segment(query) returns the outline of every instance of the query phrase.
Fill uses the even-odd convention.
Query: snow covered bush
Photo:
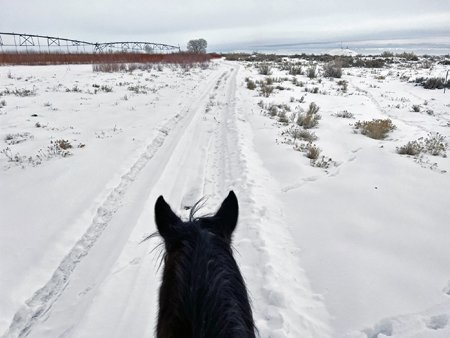
[[[330,78],[341,78],[342,76],[342,62],[339,60],[335,60],[327,63],[323,66],[324,76]]]
[[[301,113],[299,114],[296,122],[297,124],[305,129],[309,129],[313,128],[317,126],[321,117],[321,116],[318,112],[320,108],[313,102],[312,102],[309,107],[307,112],[305,113]]]
[[[94,94],[97,94],[98,91],[102,91],[108,93],[113,91],[112,87],[106,85],[102,85],[94,84],[92,86],[94,89],[95,87]]]
[[[371,121],[360,121],[356,122],[354,126],[355,130],[359,130],[361,134],[362,134],[374,139],[383,139],[387,137],[388,133],[396,128],[390,119],[374,119]]]
[[[283,124],[288,124],[289,122],[289,120],[287,116],[285,111],[283,110],[278,113],[278,121]]]
[[[276,105],[270,105],[268,109],[268,111],[269,115],[273,117],[273,116],[277,116],[278,114],[278,109]]]
[[[445,136],[442,135],[438,133],[429,133],[427,138],[423,139],[424,148],[427,153],[433,156],[439,156],[446,157],[446,152],[448,148],[448,144],[445,140]]]
[[[315,167],[326,169],[330,167],[332,165],[336,165],[336,162],[332,160],[333,159],[325,156],[323,156],[319,159],[313,160],[312,159],[311,164],[314,168]]]
[[[0,96],[7,95],[13,95],[21,97],[35,96],[36,95],[36,91],[35,88],[31,89],[19,89],[9,90],[8,88],[2,92],[0,92]]]
[[[294,126],[285,131],[286,134],[290,136],[294,139],[294,141],[298,139],[303,141],[310,142],[316,141],[318,138],[314,132],[311,132],[307,130],[301,129],[297,127]]]
[[[30,156],[24,156],[19,153],[15,153],[8,147],[0,151],[0,154],[3,154],[7,159],[7,161],[23,168],[27,166],[35,167],[42,164],[44,161],[48,161],[54,158],[65,158],[71,156],[72,154],[68,149],[74,148],[68,140],[60,139],[61,140],[51,141],[50,145],[45,149],[40,149],[36,155]],[[77,148],[83,148],[86,146],[84,144],[80,144]]]
[[[23,133],[7,134],[4,139],[5,143],[9,144],[7,145],[12,145],[21,143],[33,138],[33,137],[29,132],[25,132]]]
[[[415,83],[416,83],[422,86],[423,88],[432,90],[437,89],[450,88],[450,81],[445,82],[445,79],[436,77],[426,78],[421,77],[415,79]]]
[[[247,89],[252,90],[256,89],[256,83],[252,80],[248,78],[246,78],[247,88]]]
[[[136,94],[147,94],[147,89],[148,89],[145,85],[141,85],[137,84],[128,87],[128,90],[134,92]]]
[[[273,78],[269,76],[270,77],[266,77],[265,80],[264,79],[266,85],[272,85],[274,82],[274,78]]]
[[[288,70],[289,75],[294,75],[292,76],[299,75],[303,75],[303,71],[301,66],[290,66]]]
[[[388,57],[386,58],[394,57],[394,53],[389,51],[385,51],[380,55],[383,57]]]
[[[261,63],[257,65],[258,72],[259,74],[264,75],[271,75],[272,73],[272,71],[271,66],[267,63]]]
[[[98,64],[93,64],[92,66],[93,72],[106,72],[108,73],[126,71],[127,69],[126,64],[120,63],[102,63]]]
[[[309,143],[308,142],[307,148],[306,157],[312,160],[317,160],[321,152],[320,148],[313,144]]]
[[[269,97],[272,93],[274,89],[274,87],[265,83],[262,83],[260,89],[260,94],[265,97]]]
[[[308,78],[312,79],[317,77],[316,68],[317,67],[313,66],[308,68],[307,73]]]
[[[345,80],[341,80],[336,83],[341,87],[342,92],[346,93],[348,88],[348,82]]]
[[[346,110],[344,110],[344,111],[333,114],[333,116],[341,118],[345,118],[352,119],[354,118],[354,115]]]
[[[294,149],[301,152],[305,153],[305,156],[311,160],[316,160],[318,159],[321,152],[320,148],[314,144],[310,142],[306,143],[304,143],[297,145],[294,146]]]
[[[74,148],[68,140],[60,139],[61,140],[57,140],[53,142],[50,142],[55,145],[62,150],[66,150],[72,148]]]
[[[408,61],[417,61],[420,59],[417,56],[414,52],[405,52],[397,54],[396,53],[396,57],[402,58],[407,60]]]
[[[417,141],[409,141],[407,144],[397,148],[397,153],[401,155],[409,155],[414,156],[419,155],[422,151],[423,148],[421,144],[416,140]]]

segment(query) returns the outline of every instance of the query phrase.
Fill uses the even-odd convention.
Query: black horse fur
[[[232,234],[237,224],[238,216],[238,203],[235,193],[231,191],[214,216],[195,218],[191,217],[188,222],[183,222],[171,209],[162,196],[157,199],[155,206],[155,220],[159,234],[163,237],[165,247],[163,277],[159,295],[159,311],[156,331],[158,338],[240,338],[255,337],[255,328],[248,296],[244,281],[233,255],[231,246]]]

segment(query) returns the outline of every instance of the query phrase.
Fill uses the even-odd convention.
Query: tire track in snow
[[[150,191],[146,195],[144,203],[143,213],[137,219],[136,224],[124,247],[110,272],[97,287],[98,291],[93,304],[86,309],[86,317],[69,329],[71,337],[84,337],[95,332],[101,332],[109,337],[133,336],[134,337],[147,336],[155,324],[153,320],[157,306],[156,295],[159,284],[158,261],[158,253],[151,250],[159,243],[159,239],[151,240],[142,245],[136,245],[148,235],[149,227],[153,228],[153,206],[157,196],[163,194],[177,213],[182,214],[201,196],[204,179],[207,175],[205,171],[209,160],[212,156],[207,145],[212,143],[214,130],[219,123],[216,118],[219,105],[215,106],[211,109],[200,110],[188,125],[184,125],[183,133],[176,139],[176,144],[165,151],[168,160],[160,167]],[[220,95],[225,84],[218,82],[212,91],[208,94],[210,102],[204,102],[204,109],[208,107],[213,97]],[[120,310],[111,306],[111,301],[120,305]],[[155,173],[146,169],[145,175]],[[98,313],[107,313],[98,318]],[[146,321],[139,320],[144,316]]]
[[[141,170],[163,144],[171,127],[179,121],[181,115],[176,115],[169,123],[159,130],[159,134],[148,147],[126,174],[122,176],[120,182],[106,198],[102,205],[98,208],[92,224],[60,264],[48,283],[36,292],[15,315],[12,323],[5,337],[22,337],[27,335],[35,323],[50,310],[53,304],[59,297],[66,287],[72,273],[80,261],[84,258],[108,225],[112,218],[119,208],[121,199],[126,192],[130,184],[134,181]]]
[[[198,102],[202,103],[211,90],[212,85],[216,83],[216,76],[207,87],[198,100],[191,102],[187,108],[183,109],[183,113],[177,114],[167,122],[158,128],[158,134],[147,146],[144,151],[126,173],[121,178],[119,183],[106,198],[105,200],[98,208],[91,224],[87,230],[70,251],[64,258],[48,282],[41,288],[35,292],[15,314],[8,330],[1,336],[6,338],[13,337],[25,337],[30,333],[34,325],[49,313],[53,305],[63,293],[69,283],[71,275],[78,265],[88,254],[90,250],[95,244],[113,218],[115,213],[119,210],[123,198],[130,186],[136,179],[141,171],[154,156],[163,145],[171,130],[177,125],[185,119],[188,124],[198,111],[198,107],[191,109],[191,106]]]
[[[233,72],[229,80],[224,107],[216,133],[216,147],[217,154],[215,160],[216,175],[215,179],[217,195],[224,196],[231,187],[237,192],[240,205],[240,221],[233,239],[237,252],[236,258],[241,268],[249,290],[256,324],[262,337],[317,337],[324,338],[329,336],[328,315],[321,296],[314,294],[296,256],[298,251],[286,226],[283,221],[282,209],[275,194],[279,189],[272,187],[273,178],[264,170],[261,161],[252,146],[252,130],[241,107],[238,108],[239,99],[236,95],[237,75],[239,67],[233,67]]]

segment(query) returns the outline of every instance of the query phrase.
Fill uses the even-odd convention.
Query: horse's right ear
[[[238,219],[239,210],[237,197],[233,191],[230,191],[228,196],[225,199],[214,217],[217,221],[217,229],[220,233],[226,240],[231,241],[232,234],[236,227]]]
[[[180,218],[173,212],[162,196],[159,196],[155,204],[155,221],[159,234],[163,237],[166,242],[171,239],[174,235],[174,226],[181,222]]]

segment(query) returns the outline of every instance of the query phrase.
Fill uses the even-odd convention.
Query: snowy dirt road
[[[2,328],[6,337],[141,337],[153,335],[157,308],[157,292],[160,280],[158,239],[140,243],[143,238],[154,231],[153,204],[161,193],[177,212],[186,216],[189,208],[203,196],[209,197],[203,213],[212,212],[231,188],[237,193],[240,204],[240,221],[234,239],[236,255],[251,295],[256,323],[262,337],[325,337],[329,335],[326,311],[321,298],[313,293],[296,257],[296,248],[283,222],[281,209],[272,189],[268,175],[260,165],[260,161],[252,146],[251,129],[245,118],[243,108],[236,90],[239,65],[226,63],[215,67],[203,81],[192,91],[182,107],[174,104],[165,109],[173,111],[171,117],[157,127],[152,138],[137,151],[132,162],[126,167],[118,166],[122,171],[104,189],[102,202],[94,200],[88,208],[95,211],[92,218],[83,217],[85,230],[66,253],[44,285],[30,292],[28,298],[17,310],[8,326]]]
[[[444,69],[440,64],[427,70],[414,64],[392,64],[387,69],[348,68],[343,75],[344,83],[330,78],[310,79],[304,74],[290,75],[285,65],[272,63],[272,76],[258,74],[257,63],[216,60],[207,67],[186,68],[168,65],[115,73],[95,73],[90,66],[0,67],[0,337],[153,337],[156,323],[161,256],[160,238],[141,241],[155,231],[153,206],[160,194],[185,219],[194,203],[203,197],[209,198],[199,215],[214,212],[229,190],[235,190],[240,204],[239,223],[233,239],[235,255],[249,290],[256,325],[261,337],[370,338],[388,336],[425,338],[448,337],[450,330],[450,240],[448,203],[450,162],[444,149],[438,157],[425,153],[415,157],[397,154],[398,146],[438,134],[448,141],[450,121],[448,93],[423,89],[403,79],[418,76],[440,76]],[[290,136],[299,127],[297,120],[313,102],[320,108],[321,120],[308,134],[324,155],[321,162],[310,161],[299,146],[307,142]],[[355,121],[388,117],[396,127],[384,140],[374,140],[354,130]],[[272,92],[264,97],[261,87],[272,83]],[[308,61],[293,60],[297,66],[310,67]],[[70,144],[67,153],[54,144]],[[249,79],[255,80],[255,89],[249,89]]]

